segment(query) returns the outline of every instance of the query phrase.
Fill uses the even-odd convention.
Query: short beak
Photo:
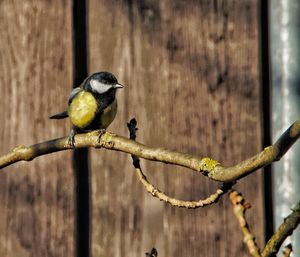
[[[114,85],[114,88],[119,89],[117,88],[121,88],[125,87],[121,84],[118,83]]]

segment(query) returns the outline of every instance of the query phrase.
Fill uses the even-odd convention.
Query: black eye
[[[103,84],[108,84],[108,81],[104,79],[100,79],[99,82],[101,82]]]

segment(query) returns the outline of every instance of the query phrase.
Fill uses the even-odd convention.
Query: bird
[[[119,83],[116,77],[111,72],[101,71],[93,74],[85,79],[79,87],[75,87],[71,92],[68,99],[68,106],[67,111],[63,111],[48,118],[53,119],[63,119],[69,117],[73,126],[68,139],[69,144],[73,149],[75,145],[75,134],[99,129],[101,135],[105,132],[106,128],[111,124],[115,117],[117,112],[117,106],[116,91],[121,88],[123,88],[123,85]]]

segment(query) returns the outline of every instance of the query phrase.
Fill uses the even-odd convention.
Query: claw
[[[72,129],[69,135],[68,142],[68,143],[72,149],[73,148],[75,147],[75,138],[74,138],[76,133],[74,129]]]
[[[98,131],[99,135],[98,138],[98,142],[100,145],[101,136],[106,133],[106,129],[99,129]]]

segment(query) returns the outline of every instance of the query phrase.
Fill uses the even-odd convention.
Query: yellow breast
[[[73,125],[80,128],[84,128],[90,124],[95,117],[96,112],[97,108],[97,104],[96,100],[92,94],[88,92],[84,91],[82,91],[75,97],[71,103],[68,108],[68,114],[70,118]]]

